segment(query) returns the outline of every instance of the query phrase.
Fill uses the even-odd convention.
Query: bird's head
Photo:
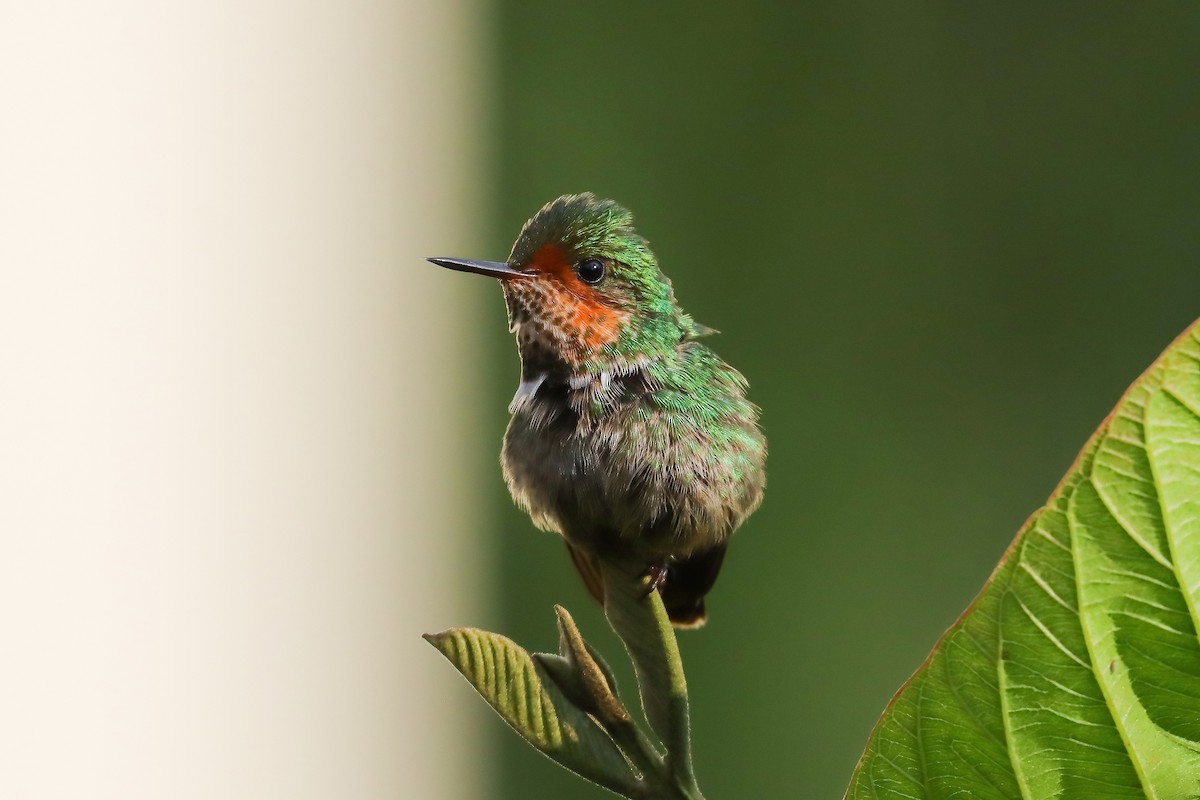
[[[562,196],[543,207],[525,224],[506,263],[437,258],[430,260],[444,267],[493,276],[502,282],[509,311],[509,322],[515,332],[539,336],[573,371],[588,372],[616,362],[630,363],[672,349],[683,337],[698,335],[702,331],[676,304],[670,281],[663,275],[646,241],[633,229],[631,213],[614,202],[588,193]]]

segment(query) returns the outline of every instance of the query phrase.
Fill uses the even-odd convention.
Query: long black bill
[[[507,263],[451,258],[430,258],[426,260],[443,267],[454,270],[479,274],[499,278],[523,277],[529,274],[512,268]]]

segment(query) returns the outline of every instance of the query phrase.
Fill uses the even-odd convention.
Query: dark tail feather
[[[671,562],[668,566],[665,580],[659,590],[669,617],[674,627],[693,628],[702,626],[706,620],[704,597],[714,584],[721,568],[727,546],[722,544],[679,561]],[[603,606],[604,600],[603,576],[597,558],[567,543],[567,548],[573,562],[590,594]]]
[[[596,558],[567,543],[567,549],[574,564],[589,592],[602,607],[604,602],[604,594],[603,579],[599,563]]]
[[[721,544],[707,550],[701,551],[687,558],[668,564],[666,579],[660,590],[669,618],[674,626],[684,628],[702,627],[706,620],[704,597],[714,584],[719,573],[725,554],[726,546]]]

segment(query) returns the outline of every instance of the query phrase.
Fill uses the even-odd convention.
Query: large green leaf
[[[1195,323],[1134,385],[1085,448],[1048,503],[1025,524],[984,590],[886,709],[855,772],[846,798],[916,798],[1105,800],[1127,798],[1200,799],[1200,422],[1200,325]]]

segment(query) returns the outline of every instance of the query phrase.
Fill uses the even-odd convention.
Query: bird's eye
[[[589,284],[595,284],[602,280],[605,274],[605,265],[600,259],[589,258],[580,262],[577,267],[577,272],[581,280]]]

